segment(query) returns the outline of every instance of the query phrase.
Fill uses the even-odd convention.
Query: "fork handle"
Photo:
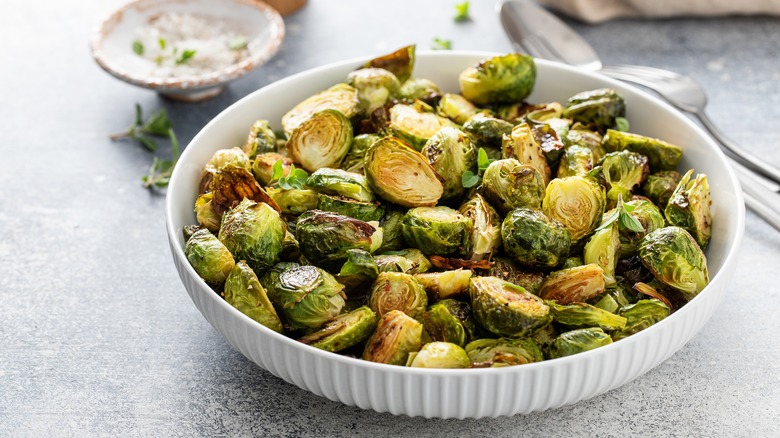
[[[748,168],[765,177],[779,184],[780,184],[780,168],[768,163],[742,148],[723,134],[708,117],[704,111],[696,111],[691,112],[700,120],[702,124],[733,158]]]
[[[736,172],[742,188],[746,206],[780,232],[780,194],[765,187],[767,186],[760,183],[760,177],[753,174],[748,170],[736,163],[732,162],[732,167]]]

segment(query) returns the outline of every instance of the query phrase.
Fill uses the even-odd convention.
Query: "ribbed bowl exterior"
[[[701,294],[669,317],[648,329],[611,345],[568,357],[520,366],[492,369],[440,370],[410,368],[378,364],[325,352],[280,335],[253,321],[230,306],[200,279],[184,257],[181,226],[194,222],[192,211],[200,169],[214,151],[228,142],[215,142],[217,128],[242,131],[258,114],[257,110],[237,122],[228,122],[277,92],[288,92],[294,85],[305,84],[308,72],[287,79],[280,85],[271,85],[236,103],[206,127],[191,143],[174,172],[168,194],[168,235],[174,262],[186,290],[199,311],[232,346],[258,365],[288,382],[328,399],[374,411],[430,418],[477,418],[519,414],[559,407],[593,397],[620,386],[645,373],[671,356],[699,331],[722,300],[735,267],[734,254],[742,237],[744,214],[740,189],[722,155],[705,135],[686,119],[655,99],[622,84],[539,61],[541,72],[553,76],[586,78],[573,85],[574,92],[606,84],[639,101],[649,101],[668,118],[653,123],[677,123],[671,140],[681,143],[688,137],[704,150],[693,149],[693,162],[717,177],[712,185],[716,226],[712,244],[708,250],[713,280]],[[442,84],[436,74],[460,72],[448,64],[468,65],[489,55],[482,53],[455,53],[444,55],[420,55],[417,66],[428,74],[420,74]],[[270,120],[305,97],[338,81],[361,62],[356,60],[316,69],[320,80],[314,86],[295,87],[299,95],[285,98],[292,103],[265,117]],[[639,128],[653,133],[653,126],[644,127],[640,120]],[[695,159],[699,157],[713,157],[700,164]],[[680,135],[681,127],[691,131]],[[234,135],[236,144],[241,138]]]

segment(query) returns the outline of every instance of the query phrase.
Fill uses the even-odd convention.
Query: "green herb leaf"
[[[465,1],[455,5],[456,14],[453,19],[457,22],[461,22],[470,20],[469,11],[469,1]]]
[[[644,232],[644,228],[639,220],[632,215],[624,211],[619,214],[619,225],[622,227],[631,231],[639,233]]]
[[[142,125],[143,121],[143,116],[142,107],[137,102],[135,105],[135,122],[131,129],[133,129]]]
[[[192,57],[194,57],[197,52],[197,50],[191,49],[185,49],[181,54],[174,62],[178,65],[188,62]]]
[[[616,130],[624,132],[628,132],[628,131],[630,127],[629,123],[627,119],[623,117],[616,117],[615,122],[615,126]]]
[[[433,42],[432,49],[435,50],[451,50],[452,48],[452,43],[450,40],[446,40],[435,37]]]
[[[165,49],[167,45],[167,43],[165,39],[161,37],[159,38],[158,39],[158,43],[161,49]]]
[[[306,171],[302,169],[298,169],[292,164],[290,170],[288,177],[280,177],[278,180],[278,186],[283,189],[287,190],[296,189],[302,189],[304,188],[309,175]]]
[[[139,56],[142,56],[144,52],[144,47],[143,43],[139,40],[134,40],[132,43],[132,49],[135,54]]]
[[[148,137],[142,135],[140,136],[133,137],[137,140],[148,150],[151,152],[155,152],[157,148],[157,146],[156,142],[152,139]]]
[[[462,174],[461,183],[464,188],[471,188],[475,186],[480,182],[481,178],[477,175],[476,175],[471,171],[467,171]]]
[[[238,36],[228,41],[228,46],[230,50],[239,50],[243,49],[247,47],[249,42],[247,38],[243,36]]]
[[[169,132],[172,128],[172,124],[165,109],[160,109],[149,117],[149,119],[143,125],[140,130],[145,133],[162,137],[169,136]]]
[[[619,212],[616,208],[613,212],[607,219],[603,220],[602,224],[593,231],[597,232],[602,230],[610,226],[617,221],[619,217]]]
[[[171,141],[172,159],[174,165],[178,161],[180,150],[179,143],[176,135],[172,128],[169,128],[168,133],[170,141]]]
[[[282,160],[277,160],[274,164],[272,170],[273,168],[272,180],[278,180],[283,177],[283,164]]]
[[[494,160],[489,159],[487,153],[484,149],[480,147],[478,151],[478,166],[479,172],[481,175]]]

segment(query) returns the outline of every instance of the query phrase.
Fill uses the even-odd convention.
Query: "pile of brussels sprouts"
[[[518,365],[566,356],[609,344],[653,325],[697,295],[709,281],[704,249],[711,235],[710,195],[706,175],[676,172],[682,153],[681,147],[626,131],[625,101],[611,88],[576,93],[565,104],[524,102],[537,80],[533,58],[516,53],[487,59],[459,74],[460,94],[444,93],[430,80],[412,77],[414,45],[376,59],[347,75],[346,80],[302,101],[283,116],[278,133],[263,119],[252,125],[245,145],[216,152],[204,168],[195,210],[199,224],[185,227],[185,254],[197,273],[232,306],[264,326],[315,347],[376,362],[413,367],[462,368]]]

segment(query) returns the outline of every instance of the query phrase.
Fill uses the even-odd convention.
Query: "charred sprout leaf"
[[[339,111],[331,109],[328,109],[314,113],[310,117],[294,128],[287,143],[287,148],[293,160],[299,163],[306,171],[313,172],[324,167],[338,167],[350,148],[353,137],[352,125],[349,119]]]
[[[689,300],[695,297],[709,282],[709,276],[705,256],[693,237],[687,231],[679,227],[672,226],[658,229],[645,236],[639,246],[639,254],[645,267],[650,270],[659,281],[679,291]]]
[[[482,327],[497,335],[503,336],[520,337],[527,336],[548,323],[550,319],[549,308],[540,298],[528,292],[521,287],[495,277],[472,277],[470,285],[470,294],[473,312],[476,319]]]
[[[328,268],[341,266],[346,260],[350,249],[358,249],[369,252],[376,243],[375,239],[382,237],[376,228],[367,222],[334,213],[317,210],[310,210],[300,215],[297,224],[297,237],[301,245],[302,252],[308,261],[316,265]]]
[[[502,224],[502,238],[505,252],[521,265],[531,268],[552,268],[560,264],[568,255],[572,241],[570,232],[560,223],[545,216],[541,211],[529,209],[520,208],[512,211],[507,215]]]
[[[440,99],[436,106],[436,110],[439,115],[446,117],[458,124],[464,124],[473,115],[478,111],[478,108],[462,96],[458,94],[446,93],[440,97]]]
[[[612,337],[615,341],[622,339],[647,328],[667,317],[671,311],[668,306],[661,301],[654,299],[648,300],[639,300],[637,303],[626,306],[620,309],[620,315],[626,318],[627,322],[625,328],[613,334]]]
[[[459,208],[459,212],[464,216],[471,219],[473,225],[470,238],[471,249],[467,255],[470,260],[477,261],[491,258],[492,254],[498,250],[501,245],[501,219],[495,209],[493,209],[483,197],[477,194],[470,200],[466,202]]]
[[[596,327],[591,327],[564,332],[557,337],[548,350],[548,355],[550,359],[563,357],[583,352],[607,345],[613,342],[611,337],[600,328]]]
[[[471,18],[469,15],[469,1],[463,1],[463,2],[455,4],[456,15],[454,17],[455,22],[461,22],[470,20]]]
[[[349,120],[361,112],[361,106],[357,89],[347,84],[338,84],[330,88],[306,99],[284,115],[282,119],[282,126],[288,138],[290,138],[293,132],[297,127],[317,113],[327,110],[334,110],[340,113]]]
[[[336,278],[339,282],[345,285],[347,294],[350,298],[358,298],[364,295],[379,274],[379,270],[376,262],[369,252],[357,249],[351,249],[347,251],[347,260],[342,266]]]
[[[447,342],[453,343],[462,347],[466,345],[471,339],[476,339],[477,333],[476,321],[473,319],[470,304],[452,299],[444,299],[431,306],[422,316],[422,321],[426,331],[434,341]]]
[[[422,346],[423,325],[399,310],[393,310],[381,317],[376,329],[367,342],[361,359],[382,363],[397,365],[405,365],[410,353],[419,351]]]
[[[674,170],[669,171],[661,171],[648,175],[645,181],[642,185],[642,193],[648,198],[657,206],[662,209],[666,207],[669,200],[674,193],[682,177],[680,173]]]
[[[265,203],[245,199],[224,214],[218,238],[238,260],[244,260],[257,273],[263,273],[278,261],[285,233],[286,227],[278,212]]]
[[[433,266],[439,269],[451,270],[454,269],[474,269],[487,270],[492,267],[492,263],[488,260],[475,261],[451,257],[444,257],[436,255],[431,255],[430,260]]]
[[[409,355],[408,366],[412,367],[427,368],[469,368],[470,364],[469,357],[461,346],[447,342],[431,342],[424,345],[420,351]]]
[[[211,185],[216,173],[230,165],[250,171],[252,164],[250,159],[242,149],[235,147],[231,149],[221,149],[215,152],[204,167],[201,173],[201,178],[199,184],[199,189],[201,193],[211,190]]]
[[[583,175],[587,174],[593,167],[594,160],[592,151],[588,148],[583,146],[573,145],[564,150],[557,172],[557,178],[562,178],[570,176]]]
[[[607,196],[611,202],[616,202],[620,195],[625,199],[630,199],[632,192],[642,183],[649,173],[648,161],[646,157],[642,155],[628,151],[621,151],[607,154],[601,162],[603,176],[609,185]]]
[[[420,250],[427,255],[435,254],[442,255],[465,254],[470,250],[470,237],[473,227],[471,219],[462,215],[456,210],[443,206],[435,207],[420,207],[409,209],[402,221],[402,231],[404,238],[409,245]]]
[[[543,273],[523,270],[518,267],[510,258],[504,257],[495,257],[493,260],[493,266],[488,270],[488,275],[499,278],[522,287],[533,294],[537,295],[545,277]]]
[[[263,153],[276,152],[277,146],[277,137],[269,122],[261,119],[252,124],[248,137],[243,147],[243,150],[247,155],[249,159],[253,159],[259,154]]]
[[[459,199],[465,192],[462,180],[464,173],[474,168],[477,163],[477,152],[470,138],[464,132],[452,127],[444,127],[432,136],[425,144],[421,151],[433,168],[443,179],[444,192],[440,202],[445,202]]]
[[[502,367],[527,364],[535,362],[539,362],[544,359],[543,354],[538,344],[532,339],[507,338],[491,339],[486,338],[473,341],[466,345],[465,349],[473,367],[477,368],[490,367]]]
[[[194,210],[196,214],[196,218],[199,224],[203,227],[214,233],[218,232],[220,227],[222,216],[216,212],[212,204],[213,193],[207,193],[199,196],[196,201]]]
[[[682,155],[682,149],[678,146],[665,142],[661,140],[636,134],[608,129],[601,143],[607,151],[612,152],[627,150],[646,156],[649,162],[650,169],[654,172],[665,170],[673,170],[679,165]]]
[[[373,191],[369,188],[367,180],[363,175],[338,169],[324,168],[320,168],[310,175],[305,183],[308,186],[322,193],[350,198],[362,202],[373,202],[375,198]]]
[[[463,130],[475,138],[479,143],[496,147],[501,147],[504,135],[508,135],[512,132],[513,124],[501,119],[485,115],[481,113],[477,113],[468,119],[463,125]]]
[[[434,37],[433,42],[431,48],[434,50],[452,50],[452,44],[451,40],[443,39],[438,37]]]
[[[441,91],[437,84],[428,79],[422,78],[411,78],[404,82],[400,89],[400,96],[402,100],[409,102],[421,101],[432,106],[441,95]]]
[[[418,319],[426,309],[428,302],[426,293],[423,287],[417,281],[414,276],[405,273],[389,272],[381,272],[376,278],[370,291],[368,304],[380,317],[393,310],[400,310],[413,318]]]
[[[235,264],[234,258],[229,250],[209,230],[203,229],[194,233],[187,241],[185,245],[185,255],[192,266],[198,274],[207,284],[217,287],[222,286]]]
[[[317,195],[316,208],[319,210],[328,211],[340,214],[364,221],[368,222],[381,220],[385,214],[385,207],[378,202],[363,202],[345,197],[326,195],[321,193]]]
[[[467,68],[460,74],[459,79],[461,94],[467,99],[476,105],[498,104],[519,102],[529,95],[535,83],[536,75],[536,68],[533,60],[530,56],[517,53],[513,53],[484,60],[472,67]]]
[[[369,67],[356,70],[350,73],[347,78],[347,84],[351,85],[357,90],[359,99],[363,108],[364,114],[369,114],[378,108],[383,106],[392,98],[399,94],[401,85],[397,77],[392,73],[385,69]]]
[[[318,329],[326,322],[336,317],[345,305],[344,288],[331,274],[314,266],[299,266],[286,269],[263,282],[266,286],[269,298],[281,314],[285,324],[294,330],[303,329]]]
[[[377,325],[378,319],[377,315],[368,307],[362,306],[348,313],[343,314],[326,323],[322,328],[299,339],[300,342],[328,351],[337,352],[359,344],[368,338],[373,332]]]
[[[279,207],[283,214],[296,216],[313,209],[318,208],[318,192],[308,189],[299,189],[293,188],[287,189],[272,187],[268,187],[267,193]]]
[[[524,164],[534,167],[542,175],[545,186],[551,181],[551,171],[543,151],[540,145],[532,134],[530,126],[525,123],[521,123],[513,128],[510,135],[504,136],[502,146],[502,156],[505,158],[513,158]]]
[[[614,90],[605,88],[582,92],[571,97],[566,108],[563,113],[563,117],[569,118],[599,132],[603,132],[615,126],[616,118],[625,116],[625,103],[622,97],[617,94]]]
[[[570,232],[572,241],[577,241],[589,235],[601,222],[606,203],[606,197],[603,189],[594,179],[582,176],[572,176],[552,180],[546,189],[542,205],[542,209],[547,216],[562,223]]]
[[[473,275],[472,271],[468,269],[454,269],[441,272],[417,273],[415,277],[419,283],[423,286],[431,301],[444,300],[448,298],[464,298],[468,296],[469,282]]]
[[[588,304],[579,302],[566,305],[560,305],[553,301],[547,301],[546,303],[550,308],[552,317],[555,322],[571,328],[576,328],[599,327],[604,331],[620,330],[626,327],[626,318]]]
[[[539,209],[545,192],[545,185],[543,177],[533,166],[523,164],[512,158],[493,161],[485,170],[482,181],[482,195],[500,212],[505,214],[516,208],[523,208]]]
[[[282,212],[276,203],[262,188],[257,182],[249,171],[243,168],[236,167],[232,165],[229,165],[215,173],[210,185],[210,189],[214,194],[212,201],[215,210],[218,214],[222,214],[237,205],[243,200],[247,199],[266,204],[278,212]]]
[[[599,266],[603,269],[604,280],[606,285],[609,286],[616,284],[615,273],[616,267],[621,248],[619,228],[617,222],[612,222],[610,226],[601,228],[592,235],[585,246],[583,257],[583,262],[587,264],[595,264]]]
[[[412,146],[415,150],[420,151],[429,139],[440,130],[445,127],[456,127],[456,125],[448,119],[440,116],[431,111],[421,111],[413,105],[397,104],[390,109],[390,123],[387,129],[392,133]]]
[[[244,261],[239,261],[230,272],[225,283],[224,292],[225,300],[234,307],[252,319],[274,331],[281,333],[283,329],[282,324],[262,285],[253,270]]]
[[[363,67],[372,67],[381,68],[389,71],[395,75],[402,84],[409,79],[413,70],[415,61],[415,45],[411,45],[402,48],[392,53],[376,58],[375,58],[363,65]]]
[[[539,145],[547,161],[548,165],[552,168],[557,168],[564,151],[564,145],[557,131],[548,123],[537,123],[532,126],[531,131],[534,138]],[[568,129],[568,123],[565,123],[566,129]]]
[[[590,264],[572,268],[564,269],[551,273],[544,281],[541,287],[539,294],[544,300],[554,300],[563,305],[579,302],[584,302],[589,299],[601,294],[605,291],[605,282],[603,269],[599,266],[595,264]]]
[[[690,180],[694,170],[690,169],[682,178],[667,204],[664,212],[669,224],[683,228],[695,238],[700,247],[706,248],[712,233],[712,220],[710,208],[710,192],[707,178],[705,174],[698,174],[695,179]]]
[[[633,285],[633,289],[638,292],[651,298],[659,300],[671,310],[673,306],[669,300],[665,296],[660,293],[652,286],[648,284],[642,282],[638,282]]]

